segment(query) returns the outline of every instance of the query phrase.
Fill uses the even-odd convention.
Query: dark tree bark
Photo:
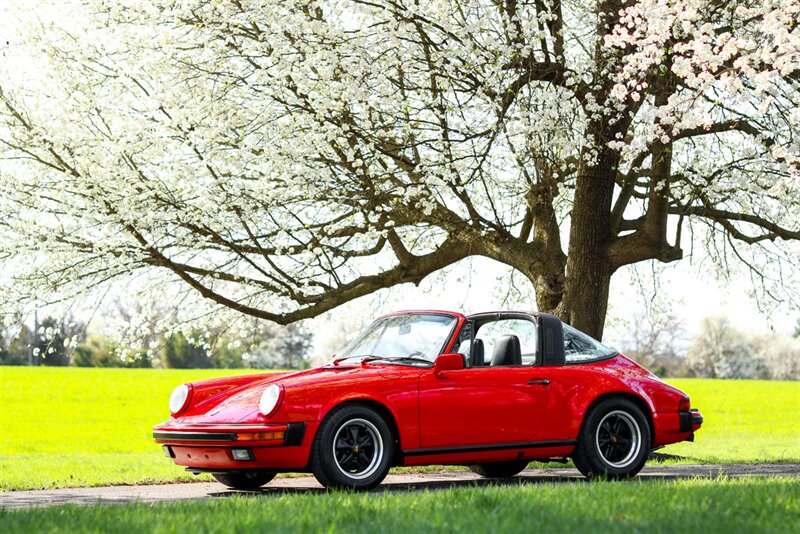
[[[611,205],[614,189],[615,171],[619,162],[619,155],[609,150],[603,150],[598,157],[597,164],[580,171],[577,180],[572,212],[565,296],[559,308],[559,313],[563,320],[601,340],[605,321],[611,276],[614,272],[606,257],[606,249],[612,237],[610,229]]]

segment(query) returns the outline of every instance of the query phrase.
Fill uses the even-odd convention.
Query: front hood
[[[381,378],[388,374],[384,365],[373,365],[363,366],[327,366],[298,372],[282,373],[278,376],[266,376],[262,379],[242,385],[196,405],[191,405],[185,414],[173,419],[177,423],[189,425],[195,424],[250,423],[267,421],[258,411],[259,402],[264,389],[272,384],[280,384],[284,389],[284,400],[279,414],[283,407],[294,400],[300,392],[313,388],[316,392],[338,383],[371,377]]]

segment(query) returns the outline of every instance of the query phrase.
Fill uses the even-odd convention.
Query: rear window
[[[618,351],[603,344],[580,331],[566,324],[563,324],[563,330],[565,353],[565,361],[567,364],[574,363],[579,363],[604,359],[617,355]]]

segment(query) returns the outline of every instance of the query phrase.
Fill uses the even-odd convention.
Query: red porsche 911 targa
[[[413,311],[390,314],[377,319],[340,354],[324,366],[300,372],[259,374],[194,382],[178,386],[170,396],[170,420],[154,427],[153,437],[173,461],[195,473],[210,473],[221,483],[236,489],[255,489],[269,482],[278,472],[309,471],[326,487],[368,489],[379,485],[392,466],[443,464],[467,465],[484,477],[512,477],[533,461],[570,458],[584,476],[631,477],[640,471],[653,448],[692,439],[704,420],[685,393],[665,383],[638,364],[546,313],[496,312],[469,315],[440,311]]]

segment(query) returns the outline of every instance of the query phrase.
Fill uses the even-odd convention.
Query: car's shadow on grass
[[[522,475],[506,479],[477,479],[458,481],[448,480],[424,482],[400,483],[386,484],[378,487],[372,492],[410,492],[439,491],[454,488],[501,487],[534,485],[545,483],[571,483],[583,484],[589,482],[581,477],[555,476],[542,477]]]
[[[394,482],[390,483],[385,483],[370,491],[369,494],[392,493],[407,493],[431,491],[440,491],[455,488],[485,487],[498,486],[520,486],[547,482],[566,483],[584,483],[589,481],[580,478],[562,477],[517,476],[509,479],[485,479],[420,481],[405,483]],[[210,497],[253,496],[253,497],[264,496],[263,497],[304,494],[325,494],[343,490],[330,490],[320,487],[274,487],[266,486],[256,491],[234,490],[221,491],[209,494]]]
[[[567,475],[528,475],[524,474],[507,479],[497,479],[433,480],[406,482],[385,482],[368,493],[372,494],[429,492],[460,488],[503,487],[526,486],[546,484],[577,484],[584,485],[593,483],[576,472],[575,476]],[[221,498],[235,496],[264,497],[305,494],[323,494],[330,493],[337,490],[327,490],[321,487],[273,487],[267,486],[257,491],[245,491],[229,490],[212,493],[208,496]],[[637,477],[621,483],[629,482],[658,480],[669,481],[692,478],[699,476],[716,477],[712,472],[704,475],[681,473],[643,473]]]
[[[509,487],[518,486],[531,486],[545,484],[590,484],[596,482],[585,479],[575,468],[556,468],[527,469],[515,477],[504,479],[490,479],[480,478],[468,472],[410,473],[391,473],[381,485],[372,490],[369,494],[412,493],[430,491],[442,491],[455,488]],[[633,484],[652,481],[671,481],[701,478],[709,479],[749,476],[800,476],[800,463],[742,464],[665,464],[654,462],[649,464],[636,476],[626,481],[617,482],[623,484]],[[311,477],[279,479],[257,491],[247,491],[225,490],[208,494],[209,497],[221,497],[241,496],[264,497],[290,495],[323,494],[331,492],[319,486]]]
[[[517,476],[507,479],[482,479],[468,472],[391,473],[381,485],[372,490],[369,494],[410,493],[465,488],[526,486],[546,484],[577,484],[584,485],[599,482],[586,480],[575,468],[556,468],[527,469]],[[616,482],[623,484],[662,481],[674,481],[700,478],[705,479],[731,478],[757,476],[800,476],[800,463],[705,464],[665,464],[654,462],[647,465],[637,476],[625,481]],[[210,493],[209,497],[251,496],[260,497],[305,494],[324,494],[330,492],[320,486],[310,477],[299,479],[279,479],[257,491],[244,491],[228,490]]]

